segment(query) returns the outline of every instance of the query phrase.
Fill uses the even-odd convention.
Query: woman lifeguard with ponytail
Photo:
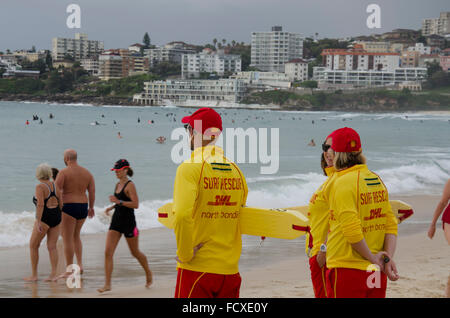
[[[329,177],[314,193],[310,200],[308,208],[308,214],[310,230],[306,238],[305,249],[309,258],[309,262],[313,287],[316,298],[327,298],[326,285],[326,273],[327,269],[326,264],[326,240],[329,227],[328,219],[329,217],[329,207],[328,198],[326,194],[327,187],[335,171],[333,164],[334,152],[330,150],[331,142],[331,138],[327,138],[322,146],[321,165],[324,174]]]
[[[327,294],[329,298],[384,298],[386,294],[387,278],[394,281],[399,278],[393,258],[396,246],[397,236],[397,222],[389,202],[388,192],[380,177],[368,169],[365,158],[362,153],[360,137],[355,130],[347,127],[336,130],[330,135],[331,141],[331,148],[335,153],[334,160],[335,176],[328,188],[329,193],[330,213],[329,219],[330,229],[327,242]],[[378,271],[372,272],[375,267]]]

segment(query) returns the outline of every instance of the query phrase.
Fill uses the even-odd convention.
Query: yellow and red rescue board
[[[294,239],[305,234],[309,229],[308,225],[309,221],[307,217],[298,211],[283,209],[268,209],[253,207],[242,207],[239,212],[240,214],[240,222],[242,234],[261,236],[283,239]],[[168,203],[158,209],[158,221],[168,228],[174,229],[175,214],[172,203]]]
[[[395,216],[396,216],[399,224],[405,220],[413,215],[413,211],[412,207],[408,204],[402,201],[398,200],[389,200],[390,203]],[[294,210],[299,212],[306,216],[308,215],[308,206],[296,206],[298,207],[293,207],[285,208],[289,210]]]
[[[268,209],[253,207],[244,207],[240,209],[240,221],[242,234],[283,239],[294,239],[305,234],[309,231],[308,206],[300,206],[282,209]],[[174,227],[175,213],[172,208],[173,203],[168,203],[158,209],[158,221],[168,228],[173,229]],[[398,219],[399,223],[410,217],[413,213],[412,207],[406,203],[398,200],[390,200],[391,206]]]

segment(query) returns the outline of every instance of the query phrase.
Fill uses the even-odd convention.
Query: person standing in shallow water
[[[45,281],[57,281],[57,275],[58,253],[56,247],[60,231],[61,213],[62,203],[60,199],[61,197],[59,191],[51,180],[52,176],[52,172],[51,167],[45,164],[42,164],[37,167],[36,176],[40,183],[36,186],[35,195],[32,202],[36,205],[36,218],[29,244],[32,272],[31,276],[24,278],[25,281],[34,282],[38,280],[38,275],[37,271],[39,258],[39,248],[41,243],[45,236],[47,236],[47,246],[49,254],[51,267],[51,273]]]
[[[109,197],[111,203],[115,204],[107,208],[105,212],[108,216],[110,211],[114,209],[114,212],[109,230],[107,235],[105,251],[105,286],[96,290],[101,293],[111,290],[111,279],[113,268],[113,258],[115,250],[123,234],[125,237],[131,253],[138,261],[143,268],[146,274],[146,283],[145,287],[149,288],[152,283],[152,273],[148,265],[147,257],[139,250],[138,240],[139,232],[136,223],[134,209],[139,208],[139,201],[135,185],[128,177],[133,177],[133,172],[127,159],[119,159],[111,170],[115,171],[116,176],[119,181],[116,185],[114,194]]]
[[[58,174],[55,183],[57,187],[61,192],[63,202],[62,215],[62,234],[64,245],[64,252],[66,260],[66,266],[72,265],[74,254],[76,257],[78,266],[80,267],[80,273],[83,274],[82,245],[80,234],[87,217],[93,218],[95,214],[94,210],[95,196],[95,183],[94,178],[88,170],[78,164],[76,150],[69,149],[64,152],[64,161],[66,168],[62,169]],[[66,272],[63,277],[70,275],[70,272]],[[88,197],[85,193],[88,192]]]

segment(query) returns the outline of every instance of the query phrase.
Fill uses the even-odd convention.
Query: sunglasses
[[[187,129],[187,131],[192,127],[188,124],[185,124],[184,127],[186,131]]]
[[[322,148],[323,152],[327,152],[331,146],[332,145],[324,144],[326,143],[322,144]]]

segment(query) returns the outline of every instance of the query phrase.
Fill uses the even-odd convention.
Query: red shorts
[[[333,268],[327,270],[327,278],[326,282],[327,286],[327,292],[328,298],[386,298],[387,276],[382,272],[367,272],[362,270],[343,268]]]
[[[239,273],[231,275],[226,275],[209,273],[192,271],[185,269],[178,268],[178,272],[175,293],[175,298],[239,298],[239,294],[241,282],[241,277]]]
[[[311,274],[311,278],[315,295],[316,298],[327,298],[326,281],[326,271],[327,273],[326,263],[321,269],[319,266],[316,259],[317,255],[314,256],[310,258],[309,257],[309,262]]]
[[[445,223],[450,224],[450,204],[449,204],[444,211],[443,216],[442,214],[442,219],[443,229],[445,225]]]

